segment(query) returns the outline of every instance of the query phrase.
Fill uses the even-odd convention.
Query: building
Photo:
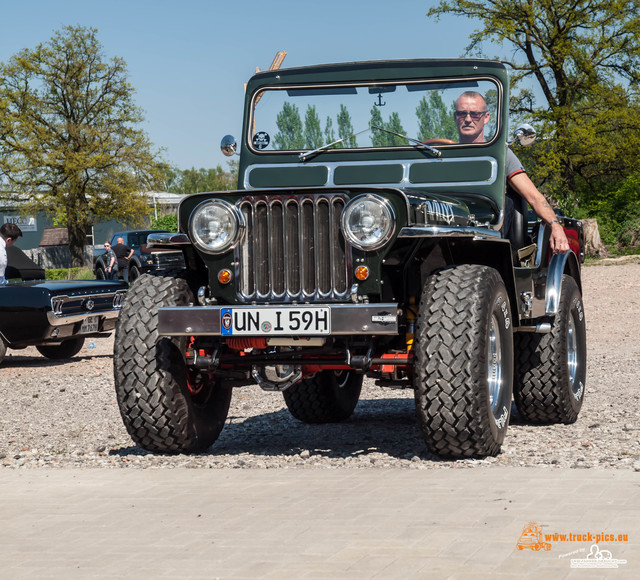
[[[66,228],[57,227],[49,216],[42,213],[36,214],[26,214],[20,210],[19,206],[5,200],[0,200],[0,224],[12,222],[21,228],[23,235],[15,244],[21,249],[39,265],[46,268],[57,267],[68,267],[70,263],[70,255],[68,249],[68,236]],[[87,266],[90,264],[94,246],[101,246],[104,241],[111,239],[114,232],[132,229],[130,225],[112,220],[96,222],[87,234],[85,249]],[[151,217],[156,217],[167,214],[175,214],[180,201],[184,196],[165,192],[149,192],[147,201],[152,209]],[[150,219],[140,227],[147,228],[152,224]]]
[[[67,245],[66,228],[60,228],[55,225],[51,218],[42,213],[36,215],[23,213],[18,207],[4,200],[0,200],[0,224],[11,222],[17,224],[23,232],[23,237],[18,240],[17,245],[23,250],[29,250],[41,247]],[[179,203],[183,196],[165,192],[149,192],[147,201],[152,209],[152,216],[156,217],[166,214],[175,214]],[[130,225],[112,221],[96,222],[87,234],[86,246],[92,246],[101,244],[106,240],[110,239],[114,232],[130,229]],[[143,227],[149,227],[151,221],[149,220]]]

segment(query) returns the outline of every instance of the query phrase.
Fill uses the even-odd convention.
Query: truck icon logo
[[[544,541],[541,527],[535,522],[529,522],[523,527],[523,531],[518,540],[517,545],[518,550],[529,549],[536,551],[542,550],[549,551],[551,548],[551,544]]]

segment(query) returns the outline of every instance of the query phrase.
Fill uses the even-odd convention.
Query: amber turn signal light
[[[218,280],[221,284],[225,285],[229,283],[231,281],[232,277],[232,273],[227,269],[223,269],[219,271],[218,276]]]
[[[355,270],[355,276],[359,281],[363,281],[369,278],[369,268],[366,266],[358,266]]]

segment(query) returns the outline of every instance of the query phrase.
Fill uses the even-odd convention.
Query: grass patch
[[[48,280],[92,280],[96,278],[91,268],[85,268],[73,267],[69,268],[49,269],[45,271],[45,278]]]

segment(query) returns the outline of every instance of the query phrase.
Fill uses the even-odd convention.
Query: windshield
[[[257,92],[253,101],[254,112],[249,137],[251,149],[261,152],[314,150],[332,144],[328,149],[381,148],[409,147],[415,145],[400,135],[437,146],[491,141],[497,133],[499,98],[500,93],[497,82],[487,78],[474,79],[375,83],[355,85],[338,85],[274,87]]]

